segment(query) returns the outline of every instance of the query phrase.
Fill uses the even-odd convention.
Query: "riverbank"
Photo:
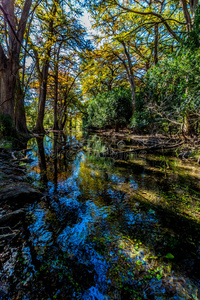
[[[189,137],[173,136],[171,137],[159,134],[151,135],[145,135],[135,134],[127,128],[117,132],[113,129],[105,130],[106,129],[92,130],[94,131],[89,130],[89,134],[95,134],[105,142],[108,146],[106,152],[100,154],[105,157],[112,157],[116,159],[129,156],[131,153],[135,154],[158,153],[172,156],[177,157],[182,160],[194,161],[199,164],[200,160],[200,141],[198,137]]]
[[[34,188],[31,183],[31,178],[27,175],[26,168],[26,161],[29,161],[21,151],[14,151],[11,149],[6,149],[0,148],[0,258],[1,272],[5,274],[6,268],[12,267],[6,263],[13,260],[13,254],[10,250],[10,243],[14,243],[22,235],[26,211],[27,206],[32,202],[40,199],[44,196],[42,192]],[[4,299],[4,298],[8,292],[6,281],[6,276],[3,281],[1,278],[0,293],[0,299]],[[24,154],[26,154],[25,150]]]

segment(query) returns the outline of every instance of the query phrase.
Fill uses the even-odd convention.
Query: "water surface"
[[[199,299],[200,237],[199,213],[200,209],[200,167],[193,161],[182,161],[176,158],[159,154],[139,154],[126,157],[112,155],[108,157],[103,156],[104,151],[111,147],[115,151],[124,151],[130,145],[125,141],[104,140],[94,135],[83,136],[83,133],[76,133],[68,135],[51,133],[44,137],[30,140],[28,147],[33,149],[31,157],[33,161],[27,168],[34,184],[47,191],[45,196],[41,201],[31,204],[28,209],[25,228],[21,248],[16,253],[15,262],[18,266],[14,268],[15,275],[10,285],[12,299],[149,299]]]

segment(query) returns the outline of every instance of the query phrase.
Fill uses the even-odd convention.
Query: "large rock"
[[[9,201],[7,200],[22,202],[28,202],[39,199],[43,196],[43,194],[34,188],[29,185],[25,183],[11,183],[9,184],[10,185],[6,184],[0,187],[0,201]]]

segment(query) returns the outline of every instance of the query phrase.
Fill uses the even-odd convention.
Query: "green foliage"
[[[197,115],[199,111],[200,103],[200,52],[199,49],[194,52],[190,51],[179,53],[179,55],[169,57],[150,69],[148,73],[144,77],[144,83],[140,89],[137,98],[137,109],[135,118],[132,122],[133,125],[145,128],[145,126],[155,123],[162,131],[167,131],[172,125],[176,130],[180,129],[185,119],[187,118],[188,114]]]
[[[35,126],[37,118],[37,106],[36,101],[34,98],[33,100],[29,105],[25,106],[26,115],[27,125],[30,130],[32,130]]]
[[[165,257],[169,259],[174,259],[174,257],[171,253],[167,253],[167,255]]]
[[[144,132],[148,131],[150,126],[153,124],[153,117],[150,111],[150,110],[147,109],[145,99],[145,94],[143,89],[142,89],[137,93],[136,98],[136,108],[134,116],[132,116],[131,121],[129,126],[132,128],[138,128],[136,129],[141,130]]]
[[[107,127],[120,126],[124,126],[128,123],[132,113],[131,106],[131,95],[130,90],[123,88],[118,88],[110,92],[106,92],[101,94],[98,94],[97,97],[92,99],[89,103],[87,109],[86,123],[88,127],[95,127],[100,128]]]
[[[195,11],[194,25],[193,26],[192,30],[186,35],[184,43],[183,42],[184,48],[191,49],[192,51],[196,51],[199,48],[200,44],[200,30],[199,26],[200,22],[200,5],[198,5]]]
[[[7,137],[5,138],[14,137],[16,136],[16,132],[14,127],[12,123],[11,117],[8,115],[6,115],[0,114],[0,137]]]

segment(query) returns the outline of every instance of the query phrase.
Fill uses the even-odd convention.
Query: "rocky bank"
[[[3,270],[6,257],[10,249],[9,244],[14,242],[14,240],[18,238],[23,230],[23,223],[25,220],[26,209],[31,202],[36,201],[40,199],[44,196],[42,192],[33,187],[31,183],[30,184],[31,180],[27,174],[26,169],[25,162],[29,162],[26,156],[26,149],[24,153],[20,151],[6,150],[2,148],[0,150],[0,270]],[[6,284],[3,278],[0,278],[0,299],[7,299],[7,289]],[[23,165],[20,163],[23,162]]]

